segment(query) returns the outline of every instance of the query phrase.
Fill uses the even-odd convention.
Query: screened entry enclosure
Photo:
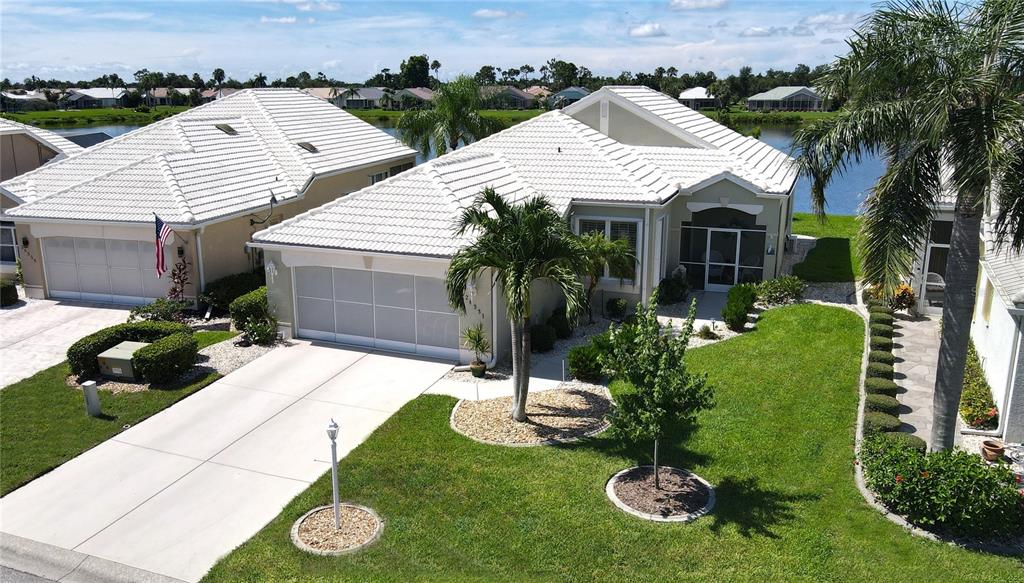
[[[357,269],[317,267],[295,267],[294,278],[296,319],[299,336],[307,338],[445,358],[459,358],[459,315],[449,306],[443,280],[439,278]]]
[[[692,221],[684,221],[681,226],[679,262],[685,268],[690,285],[694,288],[712,291],[724,291],[739,283],[755,283],[764,279],[764,267],[767,247],[766,226],[756,225],[754,216],[734,209],[722,208],[695,212]]]

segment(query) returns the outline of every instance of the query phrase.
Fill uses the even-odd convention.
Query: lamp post
[[[336,438],[338,434],[339,428],[338,424],[332,418],[327,427],[327,434],[331,442],[331,458],[334,514],[336,529],[340,529],[340,517],[339,494],[337,467],[337,451]]]

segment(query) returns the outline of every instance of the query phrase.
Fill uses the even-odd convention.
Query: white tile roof
[[[266,206],[272,192],[280,202],[300,195],[314,177],[416,155],[413,151],[389,135],[330,104],[294,89],[260,89],[241,91],[91,147],[80,155],[47,165],[1,184],[2,188],[27,202],[8,212],[11,217],[122,222],[150,222],[154,211],[173,224],[196,224]],[[216,127],[217,123],[232,126],[238,135],[229,135]],[[318,150],[315,154],[298,146],[299,141],[312,143]]]
[[[56,151],[58,155],[70,156],[83,151],[82,147],[51,131],[9,120],[0,118],[0,135],[21,134],[25,134],[52,150]]]
[[[486,186],[491,186],[508,198],[519,199],[540,194],[548,198],[563,213],[575,202],[653,204],[665,203],[684,187],[733,171],[741,178],[764,179],[754,175],[741,158],[729,151],[711,151],[694,148],[643,148],[621,144],[560,111],[553,111],[523,122],[511,128],[357,192],[254,234],[255,243],[295,245],[432,256],[448,257],[468,241],[453,235],[453,219]]]
[[[712,96],[709,95],[706,88],[698,86],[682,91],[679,95],[679,99],[712,99]]]
[[[999,245],[984,254],[983,262],[997,292],[1007,307],[1024,307],[1024,254],[1013,251],[1009,244]]]
[[[75,99],[79,96],[83,96],[94,99],[120,99],[125,93],[124,88],[74,88],[69,90],[69,98]]]
[[[698,112],[682,105],[667,95],[643,86],[607,86],[565,109],[570,113],[578,111],[607,96],[619,104],[630,106],[647,113],[694,140],[695,144],[704,148],[731,152],[746,166],[749,172],[760,176],[763,184],[772,185],[767,191],[781,194],[789,191],[796,179],[798,168],[794,160],[786,154],[752,137],[744,136]]]

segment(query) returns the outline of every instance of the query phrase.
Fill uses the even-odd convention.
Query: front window
[[[384,180],[388,177],[388,171],[383,171],[370,175],[370,185],[375,184]]]
[[[639,221],[627,220],[581,218],[578,222],[578,233],[583,234],[596,232],[601,234],[610,240],[625,240],[629,242],[630,248],[634,250],[634,255],[639,257]],[[604,278],[636,281],[638,265],[634,262],[633,267],[626,269],[612,269],[606,264]]]
[[[7,264],[13,264],[17,262],[17,249],[14,223],[4,222],[0,224],[0,263]]]

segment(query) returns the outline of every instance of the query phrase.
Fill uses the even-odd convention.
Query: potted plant
[[[491,346],[481,324],[477,324],[476,326],[468,328],[463,332],[462,337],[465,348],[472,351],[475,356],[474,360],[470,365],[470,371],[474,377],[481,378],[486,374],[487,367],[481,356],[490,352]]]
[[[980,447],[982,455],[987,461],[996,461],[1001,460],[1005,452],[1005,447],[1000,441],[994,440],[984,440]]]

